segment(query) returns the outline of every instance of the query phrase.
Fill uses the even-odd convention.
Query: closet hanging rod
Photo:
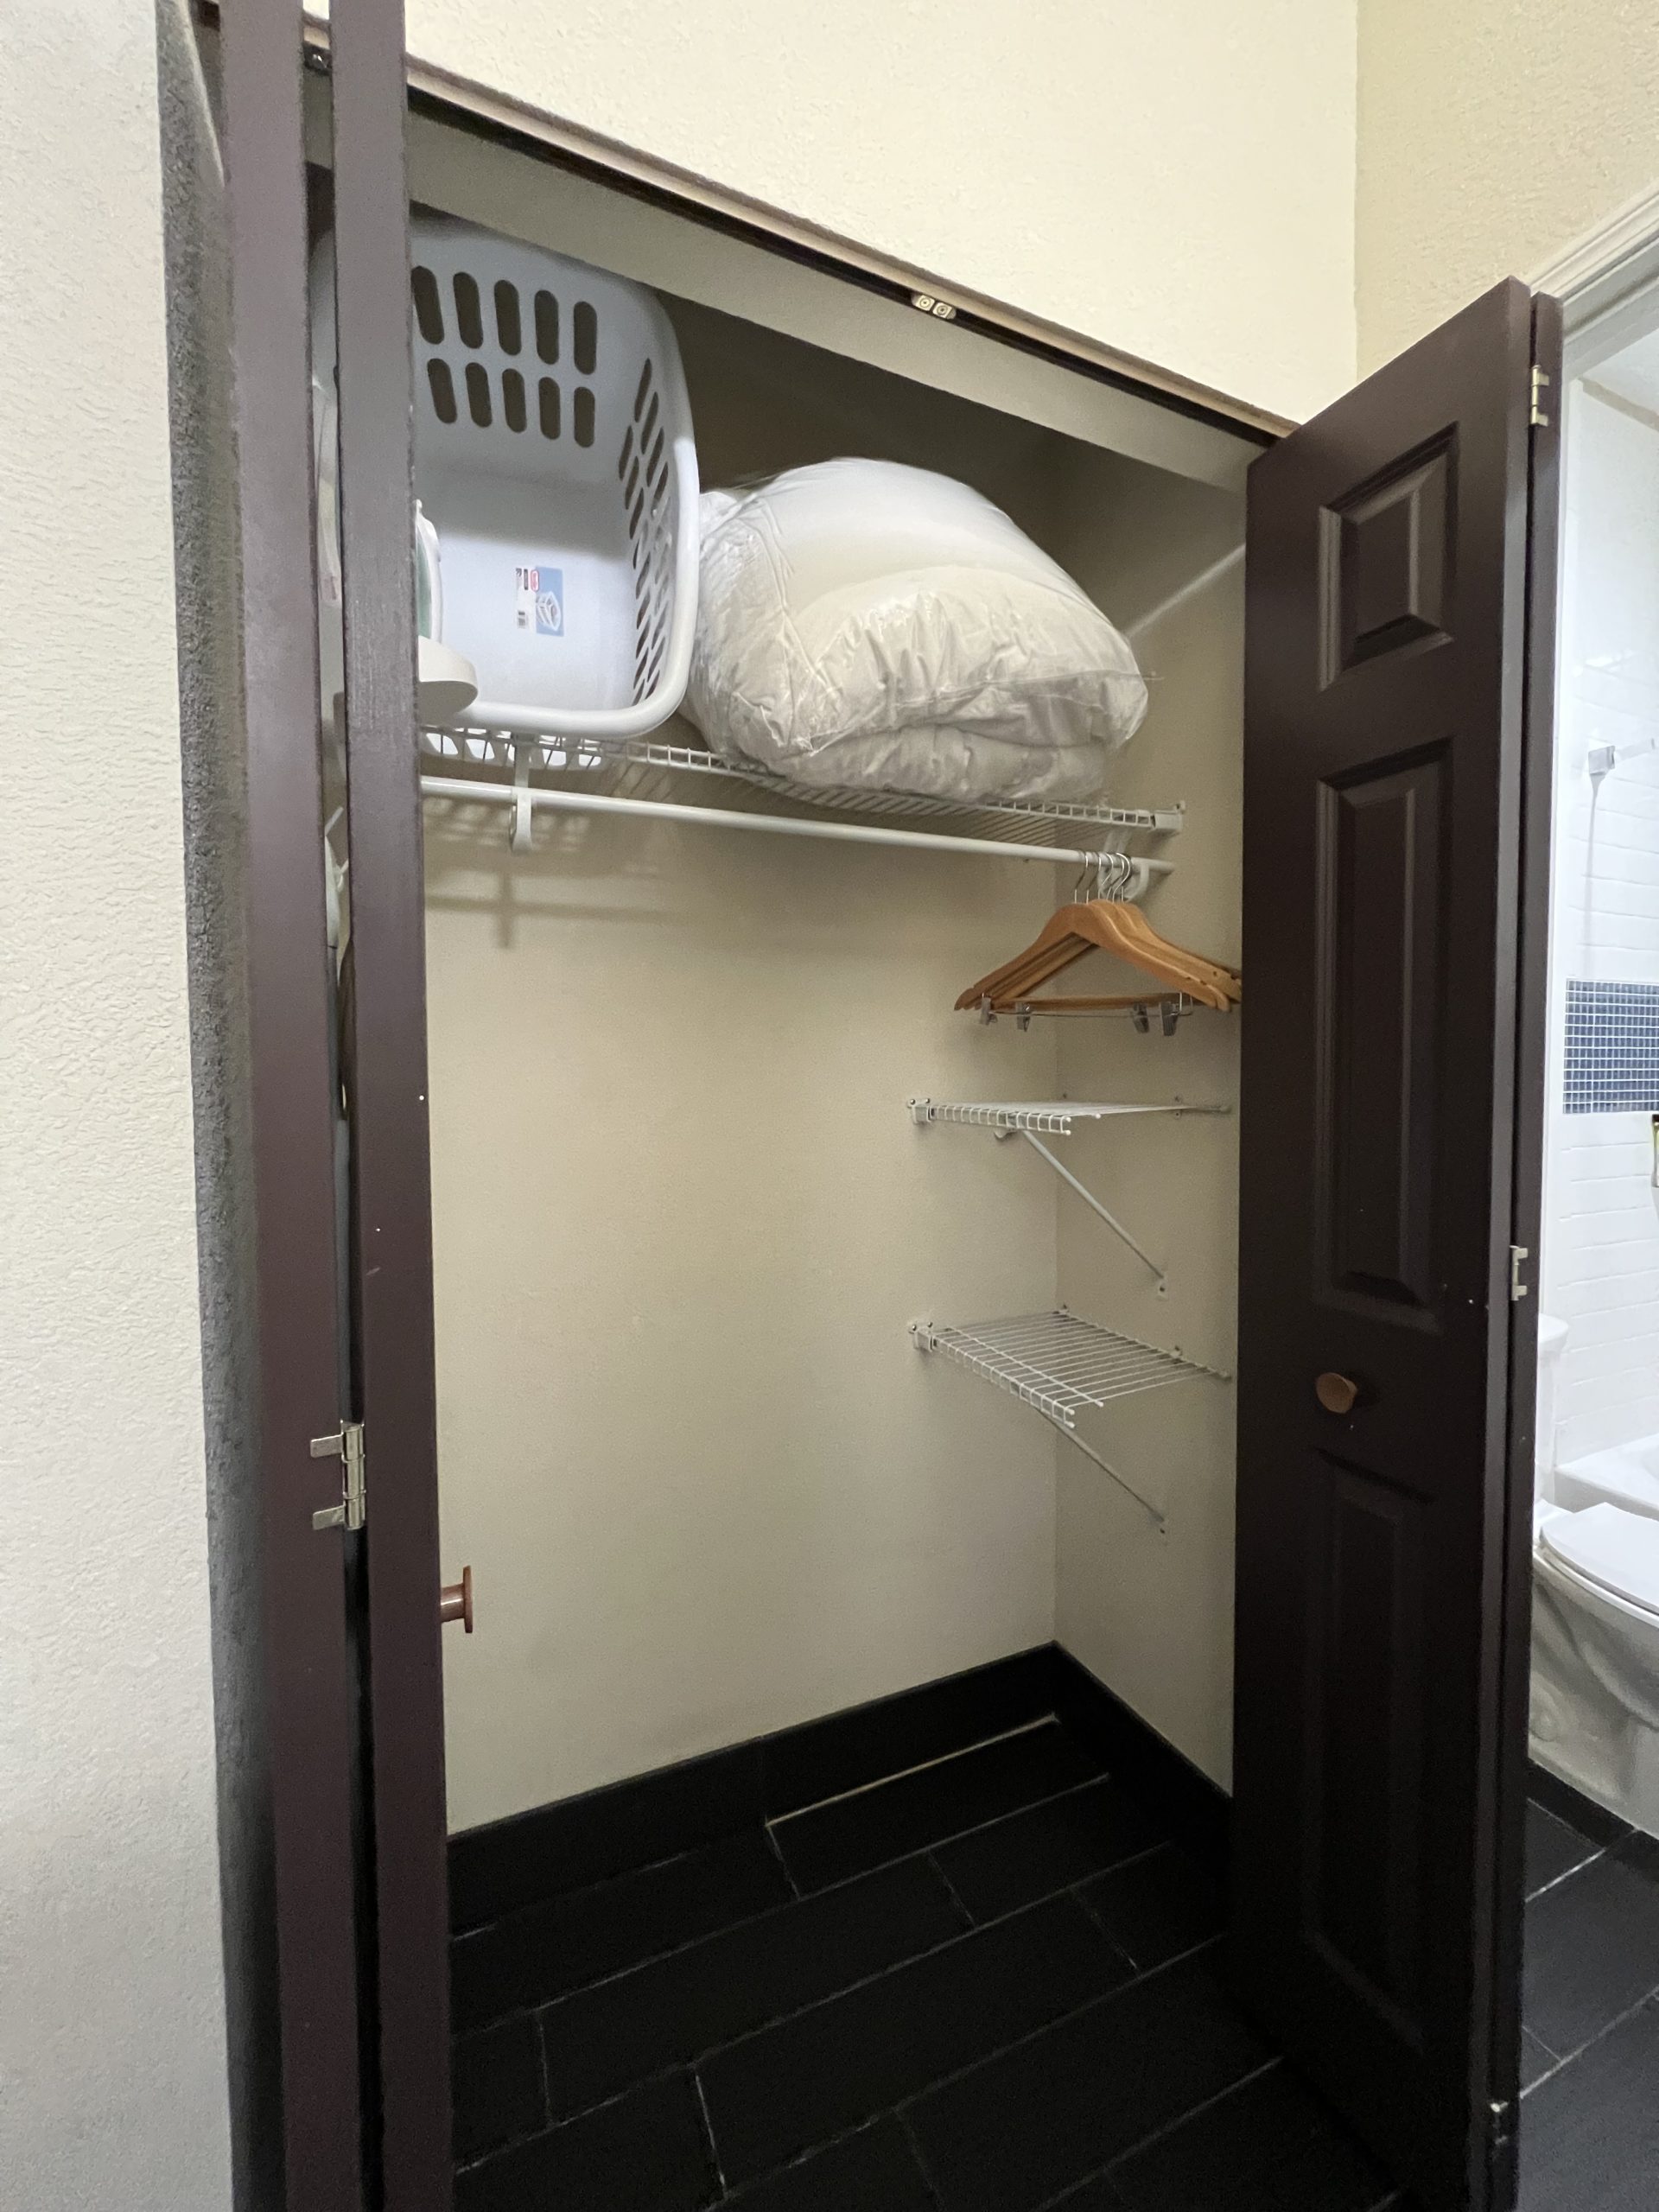
[[[1073,848],[989,840],[709,808],[673,802],[626,798],[592,793],[443,777],[422,777],[423,797],[498,804],[515,810],[522,818],[525,811],[543,809],[565,812],[632,817],[755,832],[973,855],[1074,865],[1087,868],[1116,865],[1126,856]],[[1122,895],[1141,897],[1153,879],[1173,872],[1173,863],[1136,857],[1127,861],[1131,873]]]

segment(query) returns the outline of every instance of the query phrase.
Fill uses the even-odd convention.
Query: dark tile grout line
[[[774,1910],[787,1910],[789,1902],[800,1903],[804,1895],[788,1864],[770,1824],[762,1822],[762,1831],[772,1854],[779,1865],[791,1891],[791,1899]]]
[[[921,1854],[944,1889],[952,1905],[961,1917],[964,1931],[974,1930],[981,1925],[961,1896],[944,1869],[934,1854],[936,1849],[944,1847],[932,1847]],[[1030,1902],[1042,1902],[1040,1898]]]
[[[942,2212],[947,2212],[946,2201],[942,2189],[931,2171],[908,2113],[896,2109],[893,2114],[933,2205]]]
[[[456,2171],[469,2171],[511,2150],[551,2135],[614,2105],[640,2089],[686,2073],[696,2081],[699,2102],[703,2103],[699,2069],[709,2060],[857,1990],[867,1988],[925,1959],[934,1958],[988,1929],[1005,1924],[1007,1921],[1061,1897],[1077,1897],[1077,1884],[1046,1894],[986,1924],[975,1924],[941,1942],[830,1993],[829,1996],[792,2008],[687,2058],[678,2058],[632,2081],[577,2111],[546,2121],[531,2130],[523,2131],[491,2148]],[[977,2054],[971,2061],[918,2087],[896,2105],[860,2121],[857,2126],[814,2145],[785,2163],[785,2166],[857,2133],[889,2112],[902,2120],[908,2106],[994,2058],[1000,2057],[1049,2031],[1219,1944],[1220,1936],[1212,1936],[1149,1968],[1142,1969],[1102,1928],[1100,1931],[1112,1953],[1130,1967],[1129,1977],[1005,2044],[997,2044]],[[547,2074],[545,2039],[541,2031],[540,2014],[553,2008],[549,2005],[534,2015],[542,2056],[546,2109],[551,2114],[550,2079]],[[1136,1855],[1144,1859],[1166,1845]],[[1084,1878],[1091,1881],[1099,1878],[1096,1872]],[[711,2120],[709,2123],[711,2141],[713,2134]],[[1098,1871],[1116,1872],[1116,1867]]]
[[[740,1929],[749,1927],[800,1904],[824,1897],[896,1866],[929,1858],[931,1853],[972,1836],[978,1835],[1045,1805],[1051,1805],[1112,1777],[1104,1772],[1036,1799],[1004,1814],[910,1851],[906,1851],[815,1890],[800,1892],[785,1862],[780,1860],[782,1869],[796,1894],[755,1912],[743,1915],[720,1926],[647,1955],[553,1996],[509,2007],[505,2012],[477,2021],[457,2034],[467,2035],[480,2032],[508,2018],[525,2015],[537,2015],[560,2003],[619,1980],[631,1974],[696,1948],[699,1945]],[[1173,1836],[1131,1857],[1144,1857],[1159,1849],[1180,1847]],[[1128,1859],[1094,1871],[1086,1879],[1095,1879],[1097,1875],[1116,1871],[1118,1866],[1128,1863]],[[973,1925],[994,1925],[995,1921]]]
[[[1524,1896],[1524,1905],[1529,1906],[1540,1898],[1552,1894],[1565,1885],[1586,1872],[1611,1853],[1613,1847],[1594,1846],[1586,1858]]]
[[[1123,1996],[1131,1990],[1173,1969],[1219,1943],[1221,1938],[1215,1936],[1142,1974],[1134,1974],[1128,1980],[1118,1984],[1010,2040],[981,2054],[964,2065],[952,2069],[909,2093],[892,2109],[900,2116],[942,2088],[962,2079],[994,2058],[1000,2058],[1033,2043],[1049,2032]]]
[[[1522,2027],[1554,2063],[1521,2091],[1522,2100],[1576,2063],[1605,2037],[1659,1998],[1658,1984],[1598,2030],[1596,2033],[1567,2054],[1558,2052],[1522,2015]],[[1592,1847],[1588,1857],[1525,1897],[1526,1908],[1574,1880],[1610,1856],[1617,1856],[1629,1839],[1628,1834],[1616,1843],[1598,1844],[1544,1804],[1539,1809]]]
[[[730,2195],[709,2112],[703,2087],[697,2067],[694,2065],[688,2069],[696,2100],[703,2145],[721,2202]]]
[[[1086,1891],[1110,1875],[1116,1875],[1131,1866],[1138,1866],[1167,1850],[1179,1847],[1166,1840],[1137,1852],[1069,1885],[1065,1893],[1072,1895],[1086,1916],[1117,1952],[1128,1961],[1137,1978],[1148,1971],[1130,1954],[1112,1933]]]
[[[1065,2203],[1127,2162],[1130,2158],[1179,2130],[1189,2121],[1287,2063],[1282,2056],[1274,2056],[1223,2089],[1205,2098],[1172,2120],[1163,2123],[1114,2155],[1112,2158],[1031,2209],[1031,2212],[1060,2212]]]
[[[650,1860],[571,1889],[554,1891],[482,1921],[449,1929],[448,1942],[453,1945],[485,1932],[527,1912],[534,1912],[567,1898],[582,1896],[695,1857],[717,1845],[751,1833],[757,1823],[751,1821],[681,1850],[666,1853],[659,1859]],[[868,1793],[909,1777],[948,1764],[975,1752],[1052,1724],[1065,1732],[1065,1725],[1056,1713],[1052,1713],[952,1751],[849,1790],[779,1815],[760,1815],[758,1822],[788,1875],[789,1870],[772,1831],[777,1826],[849,1798]],[[1098,1774],[1049,1796],[1057,1797],[1109,1777],[1109,1770],[1103,1767]],[[995,1825],[997,1820],[1014,1816],[1011,1814],[995,1816],[992,1821],[978,1824],[982,1827]],[[1047,1796],[1031,1801],[1034,1804],[1051,1801]],[[978,1832],[976,1828],[958,1832],[964,1834]],[[826,1885],[826,1888],[842,1886],[838,1884]],[[956,1840],[956,1836],[940,1840]],[[858,1878],[855,1875],[843,1879]]]
[[[1556,2061],[1555,2064],[1521,2092],[1523,2098],[1581,2060],[1610,2035],[1659,1999],[1659,1984],[1656,1985],[1570,2052],[1558,2055],[1533,2028],[1527,2031],[1536,2043]]]
[[[1052,1804],[1082,1791],[1115,1780],[1109,1770],[1103,1769],[1062,1789],[1047,1792],[1009,1810],[931,1840],[927,1845],[898,1853],[893,1859],[885,1860],[804,1893],[810,1896],[823,1895],[879,1870],[880,1866],[899,1863],[902,1859],[925,1856],[929,1853],[948,1847],[971,1836],[978,1835],[1045,1805]]]
[[[746,2201],[784,2176],[795,2172],[826,2153],[843,2147],[891,2121],[897,2122],[915,2158],[932,2202],[942,2209],[944,2203],[912,2138],[903,2113],[896,2107],[887,2107],[790,2155],[779,2164],[745,2179],[732,2194],[723,2195],[707,2212],[740,2212]]]
[[[868,1783],[857,1785],[783,1813],[761,1816],[767,1827],[780,1826],[834,1805],[852,1800],[912,1777],[943,1766],[982,1750],[1020,1737],[1052,1725],[1064,1729],[1058,1714],[1052,1711],[954,1751],[944,1752]]]
[[[1112,1995],[1220,1940],[1219,1935],[1210,1936],[1173,1958],[1144,1969],[1110,1934],[1091,1910],[1081,1893],[1083,1887],[1130,1864],[1136,1864],[1171,1847],[1160,1844],[1105,1868],[1095,1870],[1079,1880],[1042,1893],[987,1921],[976,1922],[969,1916],[966,1925],[951,1936],[831,1990],[827,1995],[792,2006],[702,2050],[690,2058],[676,2060],[628,2085],[631,2089],[667,2076],[684,2067],[696,2066],[843,1997],[868,1987],[926,1960],[934,1959],[974,1938],[1065,1897],[1073,1899],[1101,1935],[1109,1950],[1130,1968],[1129,1978],[1101,1995]],[[625,2089],[566,2117],[574,2120],[611,2101]],[[538,2023],[563,1999],[554,1999],[537,2009],[534,2016]],[[984,2056],[992,2056],[1010,2046],[997,2046]]]

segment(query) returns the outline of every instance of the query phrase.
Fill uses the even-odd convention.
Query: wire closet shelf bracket
[[[1229,1381],[1226,1372],[1093,1323],[1064,1308],[954,1326],[918,1320],[909,1332],[918,1350],[946,1357],[1031,1406],[1141,1506],[1160,1534],[1166,1534],[1166,1517],[1161,1510],[1076,1433],[1077,1414],[1134,1395],[1203,1377]]]

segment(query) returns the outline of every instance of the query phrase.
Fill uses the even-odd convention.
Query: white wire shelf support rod
[[[421,778],[422,796],[433,799],[501,805],[515,812],[511,837],[513,850],[526,849],[529,819],[537,810],[651,819],[715,829],[1027,861],[1070,863],[1115,875],[1114,895],[1131,899],[1141,896],[1152,880],[1173,872],[1173,863],[1109,852],[889,829],[868,823],[820,821],[530,785],[526,780],[506,784],[443,776]]]
[[[1166,1268],[1152,1257],[1125,1225],[1032,1130],[996,1131],[998,1142],[1016,1135],[1024,1141],[1079,1198],[1084,1201],[1152,1274],[1160,1295],[1167,1292],[1167,1278]]]
[[[912,1120],[922,1125],[936,1121],[990,1128],[999,1142],[1016,1135],[1022,1138],[1149,1270],[1161,1295],[1167,1292],[1167,1271],[1148,1254],[1128,1228],[1041,1140],[1040,1135],[1070,1135],[1075,1121],[1137,1114],[1222,1113],[1227,1109],[1210,1106],[1189,1107],[1179,1102],[1166,1105],[1096,1105],[1061,1102],[976,1106],[915,1098],[908,1105]]]

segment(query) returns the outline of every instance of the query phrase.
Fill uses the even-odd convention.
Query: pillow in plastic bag
[[[895,463],[847,458],[787,472],[759,488],[702,496],[699,618],[685,709],[715,752],[761,764],[802,784],[895,790],[965,803],[998,798],[1079,801],[1099,792],[1111,753],[1132,735],[1146,713],[1147,687],[1128,642],[1065,572],[979,493],[946,476]]]

